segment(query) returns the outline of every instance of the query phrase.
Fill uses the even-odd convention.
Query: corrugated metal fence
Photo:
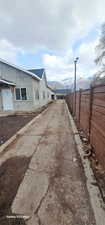
[[[94,148],[96,152],[97,157],[105,169],[105,85],[98,85],[85,90],[80,90],[76,92],[76,120],[77,126],[83,130],[90,142],[90,143]],[[71,109],[72,115],[74,112],[74,97],[73,93],[72,93],[67,96],[67,101],[70,111]]]

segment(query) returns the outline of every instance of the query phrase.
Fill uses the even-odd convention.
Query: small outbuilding
[[[54,91],[56,95],[56,99],[65,99],[65,96],[72,91],[69,89],[55,89]]]

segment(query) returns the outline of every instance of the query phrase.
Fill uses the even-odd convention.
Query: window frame
[[[27,101],[28,100],[27,97],[27,88],[21,87],[23,88],[20,88],[16,87],[15,90],[15,100],[18,101]],[[22,94],[22,89],[25,89],[26,91],[26,99],[23,99]],[[20,93],[20,99],[17,99],[16,93],[16,89],[19,89]]]
[[[21,94],[20,88],[15,88],[15,99],[16,101],[20,101],[21,99]],[[20,98],[18,99],[17,100],[17,95],[16,91],[19,90],[19,96]]]

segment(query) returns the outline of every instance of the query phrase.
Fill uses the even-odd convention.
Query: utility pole
[[[74,116],[76,116],[76,77],[77,67],[77,63],[79,59],[78,56],[74,61]]]

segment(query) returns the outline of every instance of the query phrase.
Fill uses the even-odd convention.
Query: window
[[[16,96],[16,100],[27,100],[26,88],[16,88],[15,90]]]
[[[21,94],[22,100],[27,100],[26,89],[27,88],[21,88]]]
[[[35,97],[38,101],[39,99],[39,90],[37,89],[35,93]]]
[[[16,95],[16,100],[20,100],[21,98],[20,93],[20,89],[18,88],[15,89]]]

